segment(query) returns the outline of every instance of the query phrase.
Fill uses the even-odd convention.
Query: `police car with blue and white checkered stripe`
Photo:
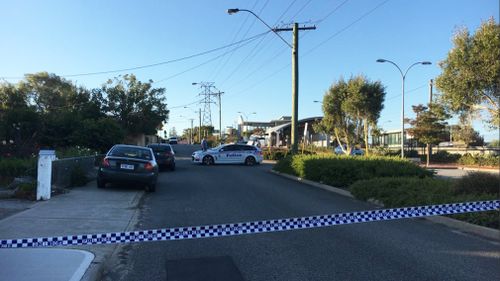
[[[201,150],[195,151],[192,155],[192,162],[206,165],[219,164],[245,164],[250,166],[255,164],[259,164],[263,161],[263,157],[262,150],[255,146],[240,144],[225,144],[214,148],[208,149],[205,151]]]

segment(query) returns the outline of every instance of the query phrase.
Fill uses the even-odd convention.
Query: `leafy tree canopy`
[[[105,109],[110,115],[116,118],[128,134],[138,134],[142,133],[149,134],[156,134],[156,130],[162,123],[167,121],[169,112],[167,108],[164,88],[153,88],[151,81],[144,83],[136,79],[135,75],[131,74],[108,80],[108,82],[101,87],[102,93],[107,97],[107,102]]]
[[[452,111],[456,113],[467,114],[476,110],[485,110],[489,116],[487,120],[492,127],[498,128],[500,124],[500,58],[500,26],[492,18],[482,24],[472,36],[466,28],[459,30],[456,34],[453,40],[454,46],[450,51],[446,59],[439,64],[443,71],[436,79],[437,88],[442,92],[441,101]]]

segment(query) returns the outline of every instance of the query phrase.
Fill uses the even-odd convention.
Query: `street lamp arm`
[[[293,46],[289,43],[270,26],[264,21],[256,14],[253,11],[245,9],[240,9],[234,8],[236,9],[228,9],[227,12],[230,15],[241,11],[250,13],[253,15],[267,27],[268,27],[268,29],[278,36],[281,40],[291,48],[293,49]]]
[[[400,73],[402,78],[404,79],[406,75],[406,73],[404,75],[403,72],[399,66],[395,63],[389,60],[385,60],[384,58],[383,62],[387,62],[393,65],[398,69]],[[406,72],[408,71],[409,68],[408,68]],[[414,65],[410,66],[410,69],[412,66]]]
[[[416,62],[414,63],[407,68],[403,76],[403,78],[405,78],[409,70],[414,66],[420,64],[422,64],[422,62]]]

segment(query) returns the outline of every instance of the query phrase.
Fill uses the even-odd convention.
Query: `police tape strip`
[[[307,229],[350,224],[423,217],[428,216],[446,215],[497,210],[500,210],[500,200],[469,202],[425,206],[385,209],[315,216],[260,221],[202,226],[182,227],[126,232],[105,233],[101,234],[73,235],[67,236],[0,240],[0,248],[24,248],[78,245],[92,245],[126,243],[150,241],[162,241],[207,238],[285,231],[301,229]]]

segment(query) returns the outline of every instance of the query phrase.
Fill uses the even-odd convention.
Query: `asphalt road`
[[[110,261],[103,280],[440,280],[496,280],[500,274],[500,244],[458,232],[443,226],[419,219],[384,222],[376,222],[325,228],[219,238],[162,242],[150,242],[121,246]],[[137,229],[148,229],[249,221],[375,209],[373,205],[337,195],[332,193],[279,177],[268,172],[271,166],[264,164],[252,167],[238,165],[222,166],[201,166],[191,164],[188,157],[194,148],[186,145],[177,145],[176,150],[178,158],[176,171],[161,173],[156,193],[143,196]]]

